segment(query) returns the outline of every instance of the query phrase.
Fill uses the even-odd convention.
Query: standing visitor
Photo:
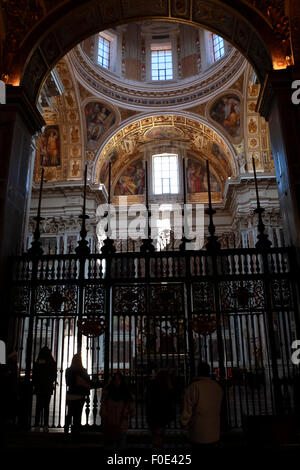
[[[72,422],[71,432],[74,440],[78,440],[80,433],[82,411],[87,396],[89,395],[91,382],[86,370],[83,366],[80,354],[74,354],[71,365],[66,371],[66,384],[68,388],[66,397],[67,411],[66,420],[64,429],[65,433],[69,433],[69,427]]]
[[[41,349],[33,366],[32,378],[34,394],[36,394],[36,403],[35,426],[37,430],[42,425],[44,431],[48,432],[49,410],[50,400],[54,389],[57,372],[57,365],[53,357],[49,348],[46,346]]]
[[[201,362],[198,367],[198,375],[187,388],[184,398],[184,406],[181,418],[181,422],[183,426],[188,428],[189,438],[194,449],[216,446],[220,438],[220,416],[223,392],[220,385],[209,377],[210,373],[210,368],[207,363]]]
[[[152,433],[152,446],[156,449],[160,449],[163,447],[164,437],[166,427],[175,417],[174,391],[168,371],[161,370],[157,374],[155,378],[151,380],[148,386],[146,394],[146,412],[148,424]]]
[[[135,416],[135,410],[133,398],[127,385],[124,377],[122,373],[118,372],[114,374],[114,375],[110,383],[104,388],[101,403],[100,415],[102,420],[105,442],[108,447],[119,448],[124,448],[126,444],[126,439],[128,428],[128,418]]]

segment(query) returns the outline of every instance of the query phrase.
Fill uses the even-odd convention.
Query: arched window
[[[103,67],[108,69],[110,68],[111,52],[111,41],[107,38],[100,34],[99,33],[98,44],[98,51],[97,60],[99,65]]]
[[[169,80],[173,79],[172,51],[171,44],[151,44],[151,80]]]
[[[214,61],[216,61],[222,58],[225,54],[225,46],[224,39],[221,37],[215,34],[212,34],[213,54]]]
[[[112,72],[116,72],[117,62],[117,51],[118,35],[113,31],[109,30],[105,30],[96,36],[97,45],[95,49],[95,55],[96,55],[95,59],[98,65]]]
[[[178,154],[158,154],[152,156],[152,164],[153,186],[153,195],[172,194],[178,194],[179,190],[178,160]]]

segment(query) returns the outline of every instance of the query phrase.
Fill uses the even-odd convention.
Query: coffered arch
[[[127,0],[106,0],[99,2],[92,0],[83,0],[75,3],[70,1],[56,2],[54,6],[45,7],[45,2],[36,2],[27,21],[16,24],[16,17],[9,9],[9,2],[5,2],[3,12],[6,23],[6,36],[4,40],[2,67],[7,83],[24,86],[32,100],[36,100],[45,79],[58,60],[83,39],[98,31],[120,24],[133,21],[149,19],[185,22],[211,30],[222,36],[244,54],[255,68],[261,81],[272,68],[286,68],[292,61],[289,45],[288,23],[284,22],[284,28],[278,26],[278,16],[284,18],[284,7],[278,12],[272,5],[267,8],[263,7],[260,11],[253,6],[251,2],[245,0],[236,7],[234,1],[230,7],[227,2],[219,0],[185,0],[181,2],[157,0],[152,2]]]
[[[200,160],[209,159],[213,170],[218,172],[218,177],[223,189],[228,177],[233,178],[238,175],[238,166],[234,148],[227,138],[223,136],[217,128],[204,120],[189,113],[163,114],[154,114],[141,116],[137,119],[132,119],[113,133],[104,143],[100,149],[94,163],[92,178],[94,184],[104,183],[107,187],[108,181],[108,162],[112,161],[112,183],[119,176],[122,170],[134,162],[141,159],[150,152],[152,147],[155,152],[159,149],[164,152],[168,150],[177,151],[183,155],[193,155]]]

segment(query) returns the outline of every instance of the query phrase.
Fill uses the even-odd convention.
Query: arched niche
[[[238,169],[234,150],[229,141],[210,125],[188,115],[180,115],[163,114],[146,116],[137,120],[133,120],[117,130],[103,145],[94,164],[93,179],[94,184],[104,184],[108,189],[108,172],[109,162],[111,162],[111,194],[117,196],[123,194],[115,194],[120,178],[125,175],[124,181],[128,181],[133,189],[129,195],[133,200],[138,199],[144,193],[135,189],[130,181],[130,169],[137,161],[142,170],[141,162],[148,161],[149,175],[151,179],[151,161],[152,155],[162,153],[173,153],[178,155],[180,160],[180,185],[182,185],[182,175],[181,166],[182,158],[186,157],[187,174],[189,166],[189,160],[197,161],[203,166],[208,158],[212,173],[218,183],[218,199],[220,199],[227,179],[234,177],[238,174]]]

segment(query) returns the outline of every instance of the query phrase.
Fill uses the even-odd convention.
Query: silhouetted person
[[[105,441],[107,446],[118,448],[124,448],[126,444],[126,437],[128,429],[128,418],[135,415],[135,410],[133,398],[121,372],[116,372],[109,384],[103,389],[100,412],[102,420]]]
[[[186,390],[184,398],[184,406],[181,418],[181,422],[184,427],[188,427],[189,438],[194,448],[207,447],[214,445],[220,440],[220,416],[223,392],[220,385],[209,377],[210,373],[210,368],[208,364],[203,362],[198,365],[198,376],[194,378],[192,382]]]
[[[87,396],[89,395],[91,382],[86,370],[82,364],[81,356],[78,354],[74,354],[71,365],[66,371],[66,384],[68,388],[66,399],[67,403],[67,412],[65,425],[64,429],[66,434],[68,433],[70,424],[73,422],[71,430],[74,439],[78,439],[80,432],[82,410]]]
[[[6,420],[8,424],[16,424],[16,419],[18,411],[19,380],[18,355],[17,351],[14,351],[8,355],[7,360],[6,368],[5,385],[5,396],[6,394],[5,404]]]
[[[166,427],[175,416],[174,391],[168,371],[161,370],[157,374],[155,378],[151,380],[147,388],[146,395],[146,409],[147,421],[152,433],[152,444],[154,448],[159,449],[163,448],[164,435]]]
[[[53,357],[49,348],[45,346],[41,349],[33,366],[32,381],[34,389],[33,393],[36,394],[36,403],[35,426],[37,429],[42,425],[44,431],[48,431],[49,409],[50,401],[56,379],[57,371],[57,365]],[[42,422],[40,421],[42,416]]]

